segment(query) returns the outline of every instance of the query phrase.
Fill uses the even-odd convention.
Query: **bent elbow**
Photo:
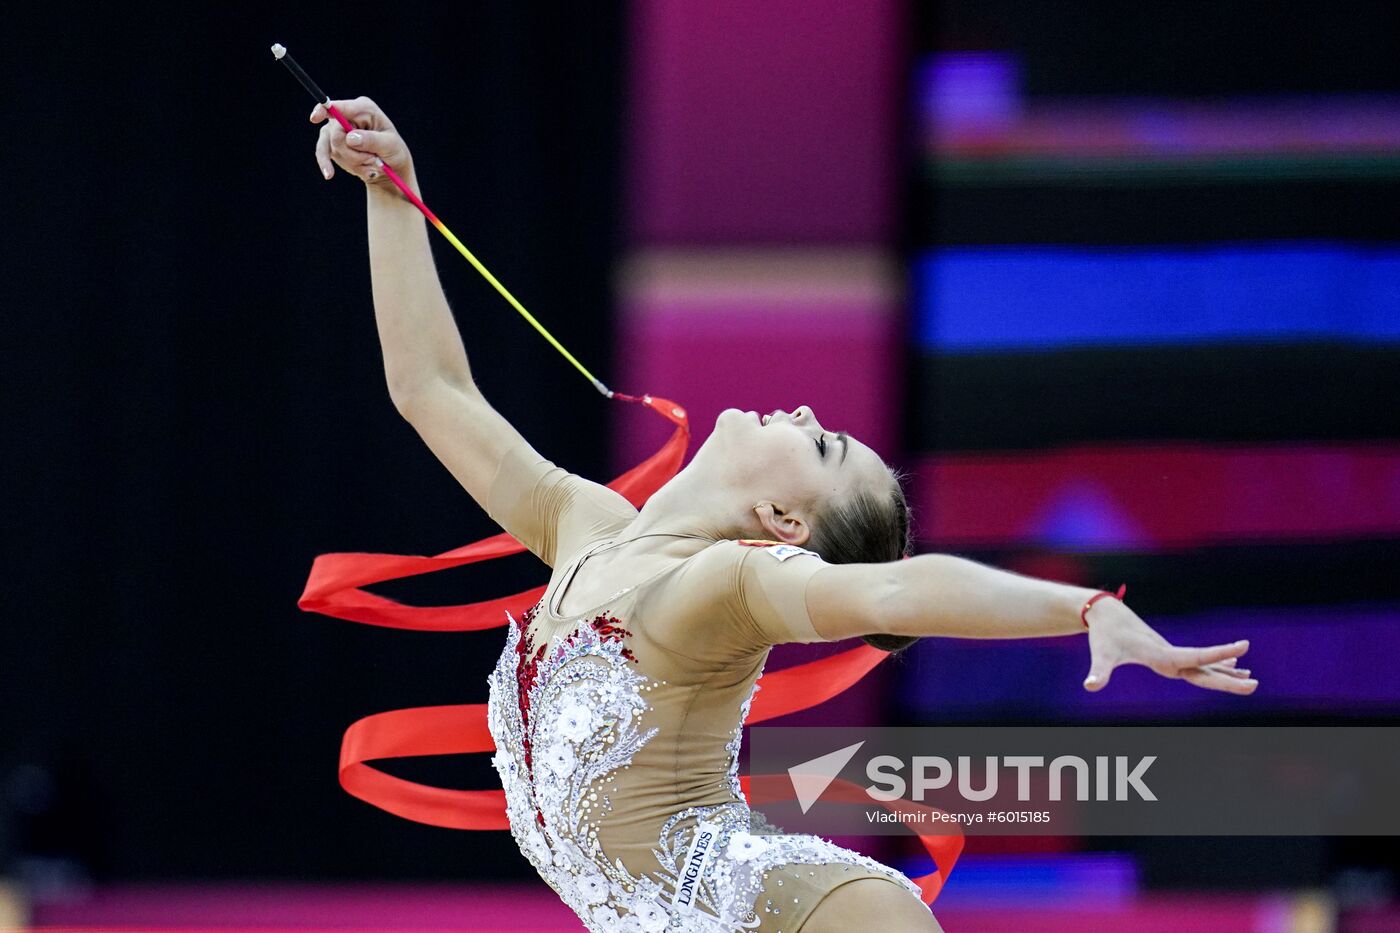
[[[457,388],[445,380],[436,378],[412,378],[406,376],[388,379],[388,390],[391,401],[398,413],[411,423],[422,416],[426,410],[433,406],[444,390]]]
[[[391,402],[398,414],[411,423],[421,408],[422,392],[413,390],[391,383],[389,387],[389,395]]]

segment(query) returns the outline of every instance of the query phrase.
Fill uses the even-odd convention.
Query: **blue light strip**
[[[986,910],[1001,907],[1056,909],[1094,908],[1103,909],[1132,903],[1140,891],[1139,871],[1134,856],[1122,853],[1086,853],[1059,852],[1048,855],[1006,855],[964,854],[959,859],[953,876],[958,880],[941,892],[935,910]],[[925,856],[899,859],[895,866],[911,876],[932,871],[932,860]]]
[[[915,722],[953,724],[969,719],[1003,718],[1009,720],[1160,720],[1194,716],[1240,715],[1243,709],[1236,696],[1198,689],[1138,667],[1118,668],[1104,691],[1090,694],[1080,686],[1090,663],[1082,640],[1046,638],[1005,644],[961,639],[927,639],[911,648],[909,662],[896,667],[902,712]],[[1400,604],[1363,603],[1300,607],[1222,608],[1189,615],[1149,617],[1147,621],[1177,645],[1213,645],[1247,637],[1252,644],[1241,665],[1261,673],[1261,687],[1248,703],[1249,714],[1326,711],[1339,714],[1388,715],[1400,707],[1400,679],[1395,678],[1391,661],[1400,653]]]
[[[1079,346],[1165,343],[1176,344],[1334,339],[1370,342],[1400,342],[1400,246],[1368,247],[1334,243],[1266,243],[1169,249],[1012,246],[938,249],[924,255],[915,264],[915,333],[923,350],[942,353],[1064,349]]]

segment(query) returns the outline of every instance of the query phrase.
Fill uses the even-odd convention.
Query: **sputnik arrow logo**
[[[791,767],[787,770],[803,815],[807,812],[865,742],[862,741]]]

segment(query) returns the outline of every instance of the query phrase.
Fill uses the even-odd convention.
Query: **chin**
[[[731,407],[721,411],[717,417],[715,424],[717,428],[727,421],[743,424],[748,424],[755,427],[762,427],[761,418],[755,410],[742,410]]]
[[[735,408],[726,408],[717,415],[714,428],[695,450],[691,463],[700,462],[700,471],[708,473],[712,468],[727,475],[735,466],[752,457],[754,437],[747,432],[762,428],[755,413]]]

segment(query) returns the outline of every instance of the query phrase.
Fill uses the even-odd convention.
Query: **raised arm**
[[[388,118],[372,100],[362,97],[333,103],[357,129],[348,135],[320,104],[311,112],[312,123],[323,123],[315,154],[325,179],[333,178],[335,164],[365,182],[373,300],[387,386],[392,402],[436,456],[486,512],[551,565],[557,552],[636,511],[616,492],[558,468],[540,454],[486,399],[475,384],[463,342],[437,275],[424,216],[377,167],[376,158],[392,166],[416,194],[421,194],[410,151]]]
[[[313,123],[324,123],[316,149],[317,160],[327,180],[334,176],[333,162],[365,182],[373,301],[390,399],[436,455],[478,502],[486,506],[495,470],[509,449],[530,446],[523,436],[490,405],[475,384],[463,342],[441,286],[432,255],[425,218],[375,165],[378,157],[393,167],[416,194],[421,194],[411,154],[387,115],[368,97],[332,102],[358,129],[348,136],[319,103],[310,115]]]

